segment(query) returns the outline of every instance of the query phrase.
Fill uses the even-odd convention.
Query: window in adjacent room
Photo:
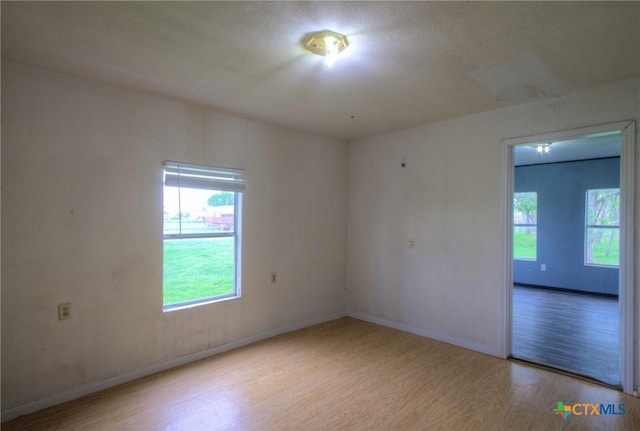
[[[164,165],[163,234],[163,306],[165,310],[196,304],[207,303],[223,299],[240,297],[241,205],[245,183],[243,170],[212,167],[167,161]]]
[[[585,264],[590,265],[612,266],[619,267],[619,236],[620,194],[620,188],[594,189],[586,191],[586,218],[585,241]]]
[[[513,255],[514,259],[530,260],[536,260],[537,256],[537,192],[520,192],[514,193],[513,206]]]

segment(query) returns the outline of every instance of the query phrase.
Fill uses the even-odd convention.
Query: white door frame
[[[622,131],[620,175],[620,193],[621,198],[620,223],[619,307],[620,375],[623,391],[630,394],[635,390],[635,361],[636,355],[634,349],[636,312],[634,302],[636,286],[634,270],[635,254],[634,235],[635,211],[635,121],[622,121],[595,126],[507,139],[503,139],[503,219],[504,281],[502,292],[500,321],[502,326],[502,332],[499,346],[501,355],[506,358],[511,354],[512,293],[513,289],[512,250],[512,231],[513,209],[512,199],[514,186],[514,169],[513,148],[517,145],[532,142],[565,140],[570,138],[612,131]]]

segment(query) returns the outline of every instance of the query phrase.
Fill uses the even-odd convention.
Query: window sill
[[[604,268],[619,269],[619,265],[600,264],[596,263],[584,263],[585,266],[589,267]]]
[[[163,313],[165,313],[182,310],[188,309],[201,306],[222,302],[239,299],[242,297],[239,295],[234,295],[232,296],[228,296],[217,298],[209,299],[201,301],[191,303],[183,304],[179,304],[163,306]]]

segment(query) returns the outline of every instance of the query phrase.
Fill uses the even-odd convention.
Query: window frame
[[[242,240],[242,202],[245,189],[244,170],[211,166],[190,164],[181,162],[165,161],[163,165],[163,212],[164,210],[164,188],[169,187],[175,187],[179,189],[206,190],[213,192],[232,192],[234,196],[234,227],[232,232],[219,232],[183,233],[165,233],[163,223],[163,258],[162,297],[163,311],[165,312],[234,299],[241,298],[241,262]],[[233,293],[202,297],[195,299],[169,304],[164,303],[165,282],[164,267],[165,241],[199,239],[206,239],[209,238],[233,238]],[[182,211],[178,210],[178,215],[181,231],[182,225]]]
[[[609,187],[607,188],[599,188],[587,189],[585,192],[585,202],[584,213],[585,217],[584,226],[584,248],[583,257],[585,266],[612,268],[620,268],[620,258],[618,258],[618,264],[614,264],[616,265],[591,262],[587,261],[588,253],[588,243],[589,229],[617,229],[618,241],[620,241],[620,206],[618,209],[618,225],[612,225],[590,224],[589,221],[589,194],[594,191],[609,190],[618,190],[618,199],[621,199],[620,192],[620,187]]]
[[[538,249],[537,245],[538,241],[538,222],[537,224],[538,216],[538,191],[531,191],[529,192],[514,192],[512,201],[513,213],[514,217],[512,219],[512,230],[513,228],[512,236],[515,236],[515,229],[518,227],[534,227],[536,230],[536,238],[535,257],[532,258],[528,257],[516,257],[514,244],[512,244],[512,259],[517,260],[533,262],[537,262],[538,258]],[[526,194],[534,194],[536,202],[535,223],[515,223],[514,219],[516,214],[515,205],[515,194]]]

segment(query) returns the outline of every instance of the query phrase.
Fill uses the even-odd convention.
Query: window
[[[163,306],[165,310],[194,304],[205,303],[226,298],[239,297],[240,291],[241,204],[244,187],[244,171],[240,170],[202,166],[168,161],[164,163],[163,254]]]
[[[619,266],[619,224],[620,202],[620,191],[618,187],[614,189],[597,189],[587,190],[586,195],[586,220],[585,243],[585,264],[590,265],[615,266]]]
[[[537,192],[520,192],[514,194],[513,223],[513,255],[514,259],[530,260],[536,260],[537,256]]]

